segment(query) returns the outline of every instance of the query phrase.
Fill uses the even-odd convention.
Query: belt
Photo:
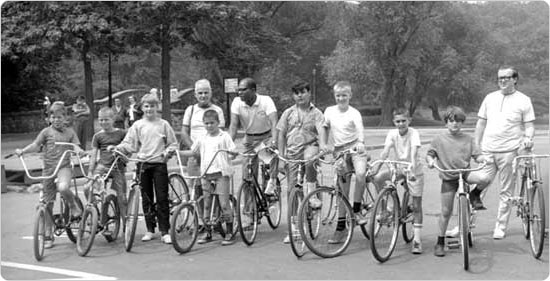
[[[252,134],[246,133],[247,136],[261,136],[271,133],[271,130],[269,130],[267,131],[262,133]]]

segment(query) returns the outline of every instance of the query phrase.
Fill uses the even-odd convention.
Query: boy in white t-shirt
[[[219,115],[215,110],[207,110],[203,116],[203,122],[207,132],[205,136],[196,140],[189,150],[179,152],[184,156],[193,156],[200,155],[201,160],[200,169],[201,174],[206,174],[206,179],[202,179],[202,184],[204,199],[204,208],[203,219],[206,223],[209,218],[212,201],[211,194],[213,193],[218,194],[222,213],[222,220],[226,222],[227,230],[228,233],[233,233],[233,219],[230,204],[230,180],[229,176],[232,172],[228,154],[224,152],[216,153],[219,150],[227,150],[234,151],[236,147],[228,133],[220,130],[219,125],[220,122]],[[207,226],[205,234],[196,242],[202,244],[212,241],[212,229]],[[235,241],[234,235],[226,235],[224,240],[220,243],[223,245],[232,245]],[[216,184],[215,191],[208,183],[207,179],[214,179],[216,180]]]
[[[421,235],[420,231],[422,227],[422,222],[423,218],[422,211],[422,195],[424,183],[424,178],[423,171],[419,156],[418,151],[421,146],[420,136],[417,130],[409,126],[411,120],[410,115],[408,110],[404,108],[399,108],[393,111],[393,122],[397,128],[389,131],[386,138],[384,148],[380,156],[381,159],[387,159],[390,151],[393,147],[396,161],[412,162],[412,173],[406,180],[413,199],[414,213],[414,222],[413,226],[414,232],[414,237],[412,245],[412,253],[417,254],[422,253]],[[382,189],[386,180],[390,180],[390,170],[384,165],[374,177],[374,183],[378,190]],[[399,176],[403,176],[403,171],[399,171]]]

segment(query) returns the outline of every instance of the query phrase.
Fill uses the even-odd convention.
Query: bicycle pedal
[[[458,249],[460,248],[460,244],[458,240],[448,240],[446,244],[447,244],[448,249]]]

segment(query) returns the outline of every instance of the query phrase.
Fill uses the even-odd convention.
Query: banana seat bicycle
[[[466,173],[480,170],[487,166],[485,162],[475,168],[465,169],[451,169],[445,170],[440,168],[435,161],[434,166],[438,171],[448,173],[459,173],[459,182],[458,189],[456,193],[456,196],[458,200],[458,216],[459,238],[460,245],[463,256],[463,266],[464,270],[469,270],[469,248],[473,247],[474,239],[472,230],[475,226],[475,223],[477,211],[473,209],[469,197],[469,191],[470,193],[469,184],[465,183],[464,174]]]
[[[343,174],[338,174],[335,178],[334,186],[319,186],[313,191],[306,195],[298,209],[298,229],[302,240],[310,251],[319,256],[325,258],[330,258],[335,257],[343,253],[351,242],[353,234],[354,228],[357,224],[353,209],[348,199],[348,194],[344,194],[342,187],[349,175],[354,174],[354,171],[347,171]],[[366,181],[365,191],[362,195],[362,199],[360,211],[364,216],[368,216],[369,212],[371,211],[376,194],[375,188]],[[358,152],[353,149],[348,149],[337,154],[333,161],[327,161],[319,158],[319,162],[329,165],[336,171],[345,162],[348,156]],[[367,228],[368,223],[359,225],[365,237],[369,239]],[[322,202],[319,208],[310,204],[312,198],[317,198]],[[369,169],[367,169],[367,179],[369,178]]]
[[[523,231],[525,238],[530,240],[530,247],[532,255],[537,259],[540,258],[544,248],[544,239],[546,226],[545,199],[543,183],[541,176],[541,171],[538,162],[542,159],[550,158],[550,155],[537,155],[533,153],[532,149],[528,149],[525,155],[516,156],[513,161],[513,174],[517,176],[517,180],[520,184],[520,191],[519,196],[515,196],[510,199],[511,203],[517,207],[517,216],[521,218],[522,222]],[[518,170],[521,172],[517,175]]]
[[[54,241],[54,236],[61,236],[64,232],[72,243],[76,243],[77,239],[77,233],[79,217],[75,218],[72,214],[70,208],[70,204],[61,195],[58,207],[59,212],[54,212],[56,199],[52,202],[46,202],[43,193],[43,187],[41,187],[39,197],[39,202],[36,208],[33,226],[33,248],[34,256],[37,261],[41,261],[44,257],[45,245],[46,240]],[[83,169],[83,165],[77,152],[73,150],[65,150],[51,175],[43,176],[32,176],[29,171],[25,161],[21,154],[19,158],[25,171],[27,177],[32,180],[46,180],[54,178],[59,171],[62,163],[65,158],[69,156],[72,170],[74,170],[75,163],[73,158],[77,159],[82,175],[86,174]],[[76,178],[73,173],[74,198],[78,207],[83,211],[83,206],[78,194],[78,190],[76,182]],[[73,143],[55,142],[55,145],[69,145],[74,147]],[[5,157],[9,158],[16,154],[11,154]]]
[[[178,253],[182,254],[190,251],[196,242],[200,229],[200,225],[204,226],[206,230],[213,230],[217,232],[224,238],[229,235],[232,239],[236,234],[238,229],[237,218],[237,202],[233,195],[232,185],[230,185],[229,198],[229,203],[232,214],[233,220],[230,226],[227,222],[224,227],[222,216],[222,211],[218,194],[212,193],[210,209],[207,221],[204,221],[202,210],[198,209],[204,206],[205,194],[195,199],[197,190],[201,185],[200,180],[205,179],[211,187],[211,190],[215,190],[218,175],[207,174],[208,170],[214,161],[218,153],[224,153],[235,154],[227,150],[218,150],[208,165],[204,174],[200,176],[184,176],[182,172],[182,179],[194,180],[194,185],[191,191],[191,199],[180,203],[174,209],[170,224],[170,233],[173,247]],[[180,158],[179,153],[176,153],[176,157]]]

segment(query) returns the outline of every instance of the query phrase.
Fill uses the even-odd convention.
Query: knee
[[[445,219],[449,219],[451,217],[452,209],[447,207],[442,207],[441,214],[441,216]]]
[[[70,191],[70,187],[69,183],[63,182],[61,182],[57,184],[57,188],[59,192],[63,192]]]

